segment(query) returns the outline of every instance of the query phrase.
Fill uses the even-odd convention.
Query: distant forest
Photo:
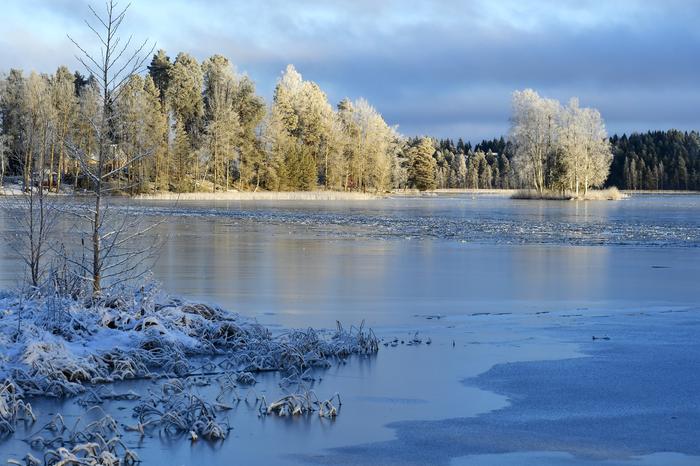
[[[613,157],[610,173],[605,185],[627,190],[700,190],[700,134],[695,131],[687,132],[668,130],[618,136],[614,135],[610,139]],[[466,188],[499,189],[520,188],[521,184],[513,167],[513,160],[515,156],[513,144],[502,137],[483,141],[473,146],[464,140],[441,139],[436,142],[436,151],[433,156],[437,164],[437,188]],[[464,157],[467,177],[460,177],[460,157]],[[408,144],[417,144],[418,139],[412,139]]]

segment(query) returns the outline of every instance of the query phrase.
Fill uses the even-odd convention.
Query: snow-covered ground
[[[36,420],[29,399],[33,397],[68,397],[88,393],[93,405],[109,397],[100,387],[117,381],[137,379],[166,379],[162,398],[136,407],[139,421],[128,429],[140,431],[155,428],[187,433],[191,438],[224,439],[228,430],[218,419],[217,412],[227,408],[220,402],[206,401],[188,392],[192,377],[218,375],[223,387],[233,390],[238,386],[255,384],[255,373],[281,371],[289,385],[305,380],[308,371],[354,355],[369,355],[378,352],[378,341],[371,330],[352,327],[346,330],[339,324],[335,331],[295,330],[272,332],[254,321],[212,306],[187,302],[165,295],[155,284],[113,296],[90,298],[29,296],[16,293],[0,294],[0,379],[5,381],[0,390],[0,434],[13,434],[17,423]],[[110,415],[105,414],[99,424],[72,431],[58,441],[35,437],[32,446],[43,448],[53,464],[80,458],[94,459],[107,454],[126,462],[135,457],[132,451],[108,439],[119,439],[120,431]],[[260,399],[260,414],[297,415],[315,412],[324,417],[335,417],[340,397],[322,400],[307,390],[301,393],[291,393],[277,401]],[[64,432],[63,420],[59,413],[48,430]],[[217,357],[217,363],[203,362],[197,356]]]

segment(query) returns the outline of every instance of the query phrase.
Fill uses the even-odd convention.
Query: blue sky
[[[125,28],[138,39],[149,38],[173,57],[180,51],[190,52],[200,60],[217,52],[228,56],[239,70],[255,79],[259,92],[269,100],[275,83],[287,63],[293,63],[305,78],[318,82],[334,104],[344,97],[366,97],[403,135],[430,135],[477,140],[507,133],[511,91],[528,87],[564,101],[577,95],[583,105],[600,108],[610,133],[672,128],[700,130],[700,2],[687,0],[644,1],[540,0],[334,0],[133,0]],[[89,44],[92,40],[82,22],[88,15],[87,0],[4,0],[0,9],[4,27],[0,37],[0,71],[15,67],[51,72],[60,64],[79,69],[66,31]]]

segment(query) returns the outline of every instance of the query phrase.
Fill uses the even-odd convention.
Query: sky
[[[566,102],[572,96],[580,98],[581,105],[599,108],[611,133],[677,128],[683,130],[700,129],[700,2],[695,0],[287,0],[133,0],[123,30],[138,40],[149,39],[173,58],[182,50],[201,60],[216,53],[228,56],[239,72],[248,74],[257,84],[258,92],[270,101],[276,81],[289,62],[306,78],[319,84],[334,105],[343,98],[366,98],[387,120],[406,136],[426,135],[476,141],[508,133],[511,94],[516,89],[533,88],[542,95]],[[67,33],[94,50],[97,45],[83,21],[89,17],[88,3],[102,9],[104,0],[1,0],[0,72],[15,68],[51,73],[61,64],[80,69]]]

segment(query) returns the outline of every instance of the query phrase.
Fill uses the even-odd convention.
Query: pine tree
[[[172,67],[172,64],[169,57],[164,50],[160,49],[153,57],[148,69],[149,74],[159,92],[159,99],[162,106],[164,106],[170,83],[170,71]]]
[[[184,53],[179,53],[174,63],[168,72],[169,83],[166,91],[167,100],[177,120],[181,121],[185,129],[192,139],[197,139],[204,112],[204,106],[202,94],[203,82],[203,72],[198,62],[191,55]]]
[[[198,152],[201,146],[202,127],[204,122],[204,105],[202,92],[203,86],[203,74],[201,66],[191,55],[184,53],[179,53],[168,73],[169,82],[166,94],[166,101],[174,116],[176,122],[181,124],[183,129],[187,134],[187,144],[193,153]],[[185,167],[181,165],[183,158],[182,154],[175,156],[177,166],[175,183],[180,191],[186,186],[193,186],[195,184],[180,178],[188,172],[195,180],[199,175],[200,164],[199,157],[186,157],[187,163],[194,165]]]

